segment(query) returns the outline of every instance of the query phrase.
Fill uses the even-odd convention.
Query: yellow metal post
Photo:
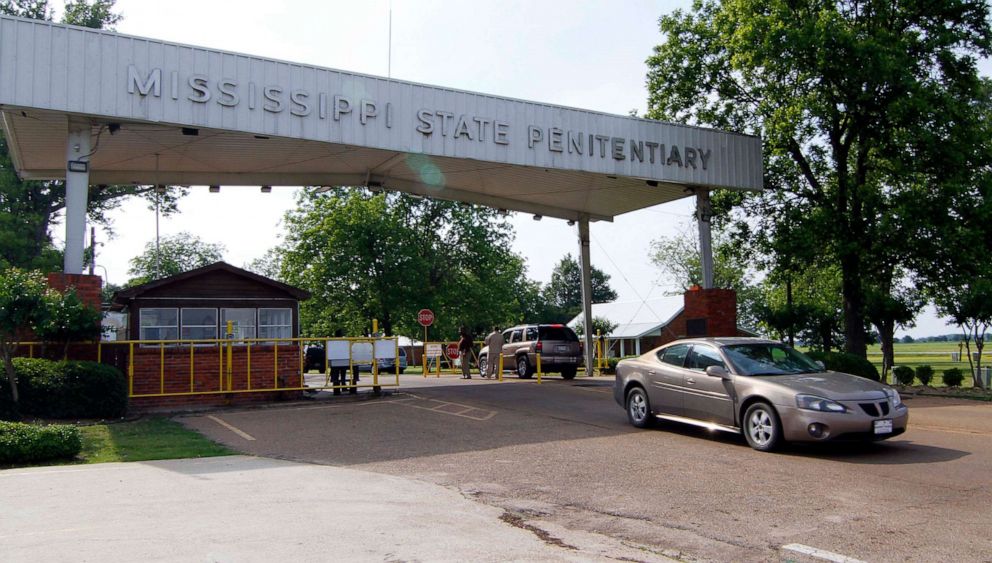
[[[278,341],[273,341],[274,347],[273,351],[274,361],[274,372],[273,376],[274,380],[274,384],[273,388],[278,390]]]
[[[160,393],[164,394],[164,343],[160,342]]]
[[[129,388],[129,396],[133,396],[134,363],[134,345],[132,341],[129,345],[129,364],[128,368]]]
[[[536,356],[537,370],[537,376],[538,384],[541,384],[542,377],[541,354],[537,352]]]
[[[190,393],[194,392],[194,354],[195,346],[190,342]]]
[[[498,378],[501,383],[503,380],[503,376],[504,362],[502,352],[501,354],[501,350],[499,354],[498,371]]]
[[[247,376],[247,388],[249,391],[252,389],[251,384],[251,344],[252,344],[249,340],[246,344],[246,354]]]
[[[98,350],[97,361],[98,363],[102,363],[102,342],[98,342],[97,345]]]

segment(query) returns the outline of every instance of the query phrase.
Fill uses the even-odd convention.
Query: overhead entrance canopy
[[[568,219],[608,220],[625,212],[685,197],[687,187],[758,189],[762,188],[761,143],[756,137],[466,92],[33,20],[4,17],[0,18],[0,103],[4,128],[20,175],[28,180],[66,177],[66,145],[71,121],[79,118],[91,127],[92,155],[85,155],[91,184],[282,185],[369,185]]]
[[[66,273],[81,272],[88,185],[115,184],[370,186],[578,221],[583,277],[584,312],[589,319],[589,221],[608,220],[619,214],[685,197],[694,190],[703,199],[711,188],[756,190],[762,187],[761,142],[755,137],[455,90],[28,19],[0,16],[0,118],[17,171],[23,179],[66,179]]]

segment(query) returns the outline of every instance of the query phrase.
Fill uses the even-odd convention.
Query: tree
[[[51,289],[46,292],[43,302],[44,311],[44,322],[38,323],[35,329],[35,334],[44,341],[62,344],[63,359],[67,359],[69,347],[72,342],[94,340],[100,335],[102,315],[101,311],[82,302],[74,290],[70,289],[63,293]]]
[[[951,0],[929,3],[823,2],[788,2],[781,0],[697,1],[690,12],[677,11],[660,19],[665,41],[649,60],[649,117],[707,125],[762,135],[765,148],[766,192],[738,197],[738,203],[748,202],[758,225],[739,225],[744,233],[753,228],[768,241],[782,241],[775,233],[785,224],[805,233],[803,255],[822,255],[841,271],[845,344],[848,352],[866,355],[866,264],[886,250],[880,232],[900,192],[925,183],[938,194],[948,183],[936,170],[950,165],[972,167],[971,134],[958,134],[974,126],[973,106],[984,94],[976,69],[976,56],[989,56],[991,40],[987,4],[979,0]]]
[[[775,271],[766,278],[762,285],[763,294],[756,312],[762,326],[794,345],[797,337],[805,344],[815,349],[829,351],[843,341],[840,323],[842,306],[840,273],[836,267],[818,268],[812,266],[803,272],[789,273],[786,279],[782,279],[783,272]]]
[[[46,310],[45,301],[46,284],[40,272],[30,272],[14,268],[5,268],[0,271],[0,350],[13,402],[18,404],[19,398],[16,377],[12,360],[16,350],[19,332],[25,329],[33,329],[42,324]]]
[[[282,259],[281,249],[277,247],[273,247],[266,251],[264,255],[251,261],[245,265],[245,269],[252,272],[278,281],[282,281],[281,277]]]
[[[598,334],[605,337],[612,333],[619,325],[604,317],[598,317],[594,316],[592,320],[593,335]],[[575,330],[576,334],[581,337],[584,333],[584,323],[580,323],[576,325]]]
[[[143,253],[131,259],[129,273],[133,278],[126,284],[130,286],[139,285],[152,280],[164,278],[211,264],[223,260],[224,245],[204,242],[196,236],[186,232],[175,235],[161,238],[157,249],[154,241],[147,243]]]
[[[582,306],[582,289],[581,270],[577,261],[571,254],[566,254],[556,265],[552,273],[551,280],[543,290],[543,294],[548,306],[548,317],[544,322],[567,322],[581,312]],[[616,300],[617,294],[609,285],[610,276],[592,265],[591,269],[592,303],[604,303]]]
[[[54,217],[65,208],[65,181],[23,181],[16,175],[5,138],[0,132],[0,267],[11,266],[51,271],[61,269],[62,253],[52,243],[50,228]],[[182,188],[168,188],[164,194],[157,194],[152,186],[110,185],[112,186],[89,186],[87,205],[88,220],[110,227],[108,215],[128,197],[143,196],[151,201],[159,197],[162,212],[168,214],[176,212],[178,199],[187,192]],[[66,3],[62,22],[86,27],[112,29],[121,19],[121,15],[113,13],[114,0],[74,0]],[[52,20],[53,12],[47,0],[1,0],[0,13],[42,20]]]
[[[339,327],[354,335],[368,333],[375,318],[385,334],[417,334],[423,330],[417,322],[417,310],[427,307],[435,312],[435,323],[431,328],[432,338],[452,338],[463,324],[478,334],[497,324],[504,326],[520,321],[534,300],[535,287],[527,278],[523,259],[509,251],[513,230],[494,209],[448,201],[418,198],[398,193],[374,193],[358,188],[337,188],[321,195],[308,189],[299,192],[297,209],[286,214],[286,235],[280,250],[282,280],[310,291],[313,298],[300,305],[304,332],[314,335],[331,334]]]
[[[748,265],[742,254],[734,251],[732,242],[719,228],[713,236],[714,287],[733,289],[737,294],[737,307],[738,325],[756,328],[759,322],[757,311],[761,304],[761,291],[753,281]],[[683,294],[692,287],[702,285],[702,270],[700,256],[695,240],[687,231],[672,237],[662,237],[651,242],[651,262],[661,270],[665,282],[678,286]]]
[[[936,297],[937,309],[940,314],[950,316],[955,324],[961,328],[969,363],[972,373],[974,385],[979,388],[985,388],[984,382],[980,376],[981,358],[985,343],[986,334],[992,323],[992,280],[985,278],[975,280],[966,286],[946,288],[944,295]],[[977,354],[977,360],[972,359],[971,344],[974,344]]]

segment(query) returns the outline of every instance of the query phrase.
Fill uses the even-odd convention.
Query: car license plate
[[[874,434],[885,434],[892,433],[893,429],[893,420],[877,420],[873,422],[874,426]]]
[[[566,345],[557,345],[556,348],[556,352],[568,352],[570,348]]]

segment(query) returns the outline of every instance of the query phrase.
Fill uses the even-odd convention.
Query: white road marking
[[[210,419],[233,432],[246,440],[251,441],[255,441],[254,437],[213,415],[209,415],[206,417]]]
[[[793,551],[816,558],[837,563],[866,563],[860,560],[835,553],[804,545],[794,543],[785,545],[781,549]]]

